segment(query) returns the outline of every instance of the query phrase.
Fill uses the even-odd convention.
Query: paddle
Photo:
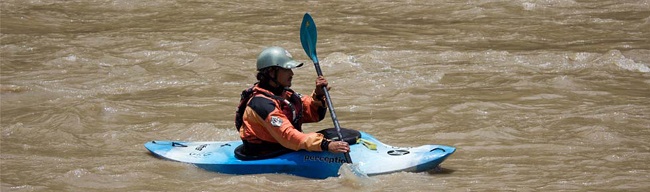
[[[303,49],[313,62],[318,76],[322,76],[323,74],[319,64],[316,52],[317,32],[315,23],[309,13],[306,13],[303,18],[300,31],[300,37]],[[340,131],[340,126],[328,91],[326,87],[322,87],[326,97],[327,103],[332,120],[337,132],[339,140],[343,138]],[[351,158],[348,152],[344,153],[345,157],[346,163],[352,164]]]

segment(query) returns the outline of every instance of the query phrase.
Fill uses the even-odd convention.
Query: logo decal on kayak
[[[212,153],[210,152],[205,153],[203,152],[192,152],[188,154],[190,155],[188,156],[191,156],[195,158],[202,158],[212,155]]]
[[[204,144],[197,146],[195,149],[195,150],[200,151],[201,151],[209,144]]]
[[[281,126],[283,121],[282,120],[281,118],[276,116],[272,116],[271,118],[271,122],[270,120],[272,126],[279,127]]]
[[[305,161],[318,161],[328,163],[334,163],[341,164],[346,163],[346,160],[344,158],[340,157],[331,157],[313,156],[309,156],[307,155],[303,157]]]
[[[392,156],[398,156],[405,155],[411,153],[407,150],[403,150],[399,149],[401,150],[391,150],[386,153]]]

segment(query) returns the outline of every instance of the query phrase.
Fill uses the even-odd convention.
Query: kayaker
[[[324,118],[327,111],[323,87],[330,88],[326,79],[322,76],[316,77],[316,86],[311,95],[301,95],[290,89],[294,73],[292,69],[300,67],[304,64],[294,60],[289,52],[283,48],[274,46],[266,48],[257,56],[257,73],[256,77],[258,81],[254,86],[242,92],[242,97],[236,118],[236,124],[243,142],[243,154],[251,156],[260,156],[288,149],[295,151],[303,149],[309,151],[329,151],[335,153],[349,152],[350,148],[348,142],[327,140],[323,134],[314,132],[310,133],[303,133],[301,127],[302,123],[318,122]]]

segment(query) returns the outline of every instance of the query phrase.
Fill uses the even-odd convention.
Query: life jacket
[[[281,111],[287,118],[291,120],[291,124],[298,130],[302,132],[301,126],[302,124],[301,119],[303,115],[303,106],[300,94],[286,87],[284,91],[289,92],[290,96],[288,100],[281,96],[279,96],[263,91],[258,92],[267,97],[276,100],[280,105]],[[251,98],[255,96],[254,88],[257,84],[256,82],[254,85],[242,91],[240,98],[240,102],[237,108],[235,119],[235,125],[238,132],[239,132],[243,123],[243,115],[247,105]],[[285,92],[282,93],[285,94]]]

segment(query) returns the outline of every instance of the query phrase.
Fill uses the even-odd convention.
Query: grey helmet
[[[304,64],[294,60],[291,55],[286,49],[277,46],[273,46],[264,49],[257,57],[257,71],[269,67],[274,66],[278,66],[287,69],[291,69],[300,67]]]

